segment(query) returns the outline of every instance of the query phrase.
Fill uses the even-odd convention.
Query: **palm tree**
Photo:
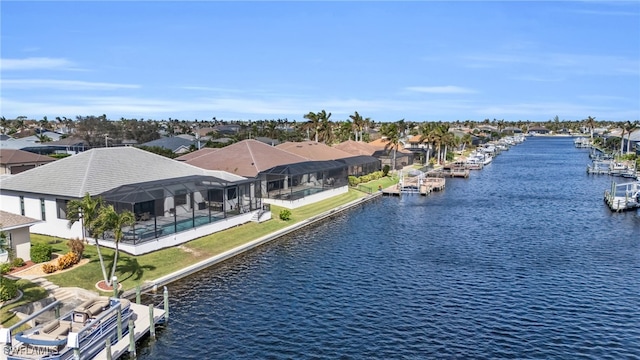
[[[470,146],[472,143],[472,139],[471,135],[467,133],[461,138],[461,142],[463,145],[463,152],[466,148],[466,146]]]
[[[636,121],[632,123],[631,121],[627,121],[627,122],[624,127],[628,134],[627,143],[627,154],[630,153],[631,139],[631,135],[636,129],[640,127],[640,122]]]
[[[85,242],[85,230],[90,236],[94,238],[101,267],[103,273],[103,277],[107,280],[106,270],[100,248],[98,239],[104,232],[100,232],[101,230],[97,221],[101,208],[105,205],[101,197],[92,198],[88,192],[82,199],[78,199],[70,200],[67,204],[67,211],[68,227],[70,228],[76,221],[80,220],[82,225],[82,237]]]
[[[592,143],[593,141],[593,131],[595,127],[596,123],[595,122],[595,117],[588,116],[588,117],[589,118],[585,119],[586,123],[586,125],[590,130],[590,137]]]
[[[399,148],[400,142],[400,133],[399,128],[397,123],[392,123],[388,124],[384,124],[381,128],[381,134],[387,138],[387,142],[384,149],[388,152],[389,150],[393,150],[393,165],[392,169],[396,171],[396,164],[397,152]]]
[[[626,124],[623,124],[621,127],[621,133],[620,150],[620,155],[623,155],[624,153],[624,137],[626,129]]]
[[[362,141],[362,135],[361,135],[363,124],[364,126],[364,120],[362,116],[356,111],[353,116],[352,114],[348,117],[352,120],[352,124],[355,137],[355,141]]]
[[[38,142],[43,143],[47,142],[51,142],[52,140],[49,136],[44,133],[40,133],[35,135],[38,140]]]
[[[307,131],[307,137],[310,141],[309,134],[309,129],[313,128],[315,133],[315,141],[318,142],[318,133],[319,121],[320,121],[319,117],[319,113],[309,112],[310,113],[304,115],[303,117],[309,120],[309,122],[305,127]]]
[[[316,114],[321,127],[322,127],[323,133],[324,142],[327,143],[332,141],[332,128],[330,120],[329,120],[332,114],[326,112],[324,109]],[[318,131],[316,131],[316,142],[318,142]]]
[[[334,139],[333,127],[333,123],[328,119],[331,117],[331,113],[327,114],[325,110],[323,110],[317,114],[320,122],[319,132],[321,139],[325,144],[331,145]],[[316,133],[316,141],[318,141],[318,133]]]
[[[4,116],[3,116],[1,117],[0,118],[0,122],[1,132],[2,134],[6,134],[8,125],[8,122]]]
[[[135,215],[130,211],[126,210],[120,213],[117,213],[113,205],[109,205],[100,209],[96,222],[98,228],[98,232],[102,234],[109,231],[113,231],[115,249],[113,262],[110,276],[107,279],[105,270],[103,267],[103,273],[105,277],[105,282],[108,286],[112,286],[112,280],[115,275],[117,265],[119,250],[119,243],[123,236],[123,227],[128,226],[132,226],[135,222]]]

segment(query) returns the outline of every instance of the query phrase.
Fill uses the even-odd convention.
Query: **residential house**
[[[197,145],[192,137],[186,138],[178,136],[174,136],[170,137],[165,137],[158,139],[154,140],[141,144],[141,146],[150,147],[158,147],[166,149],[171,151],[176,154],[182,154],[186,153],[190,151],[192,146],[197,146]]]
[[[260,193],[264,203],[275,204],[289,208],[298,207],[346,192],[348,185],[346,171],[346,166],[342,163],[331,161],[314,161],[299,155],[268,145],[256,140],[250,139],[232,144],[223,148],[215,149],[206,148],[180,157],[176,159],[201,168],[211,170],[220,170],[245,177],[255,179],[260,182]]]
[[[49,156],[37,154],[21,150],[11,149],[0,150],[0,175],[7,174],[16,174],[57,160]]]
[[[100,197],[118,211],[129,210],[135,214],[137,223],[125,229],[125,236],[121,243],[121,249],[132,254],[140,254],[179,244],[201,236],[254,220],[262,220],[262,205],[259,182],[226,172],[206,170],[133,147],[96,148],[0,180],[0,206],[2,210],[41,220],[31,228],[33,232],[65,238],[81,238],[86,236],[80,220],[70,227],[67,218],[67,204],[70,200],[82,198],[87,193],[93,197]],[[101,242],[107,246],[113,246],[113,234],[106,234]],[[267,219],[271,214],[263,214]]]
[[[370,155],[357,155],[355,156],[350,153],[343,151],[336,147],[331,147],[323,143],[311,141],[304,141],[300,142],[286,142],[275,147],[283,150],[288,151],[314,161],[325,161],[334,160],[347,165],[347,176],[361,176],[381,169],[381,161]]]
[[[404,148],[404,145],[398,143],[398,148],[395,152],[395,165],[394,162],[394,150],[389,143],[388,139],[384,137],[370,142],[368,143],[377,149],[373,156],[377,158],[381,161],[381,166],[389,165],[391,169],[399,170],[406,166],[414,163],[414,154],[409,150]]]
[[[31,245],[30,240],[30,227],[35,224],[39,223],[40,221],[32,218],[1,210],[0,211],[0,232],[2,232],[3,236],[4,246],[14,254],[15,258],[20,258],[26,261],[30,261],[30,249]],[[9,260],[9,254],[7,251],[3,251],[0,255],[0,262],[5,262]]]
[[[550,132],[550,130],[543,126],[530,126],[528,130],[528,133],[534,135],[542,135],[549,134]]]

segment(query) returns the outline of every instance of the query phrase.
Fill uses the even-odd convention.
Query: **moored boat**
[[[7,360],[25,360],[40,359],[44,360],[91,359],[97,354],[104,349],[107,338],[112,344],[128,332],[127,322],[132,314],[129,300],[117,298],[101,297],[95,297],[84,302],[65,315],[43,323],[23,332],[19,332],[12,336],[12,331],[22,324],[35,319],[46,311],[51,311],[61,304],[57,301],[37,312],[8,329],[0,329],[1,340],[6,342],[4,354]]]

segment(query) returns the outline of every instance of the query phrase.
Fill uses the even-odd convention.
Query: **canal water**
[[[602,198],[614,177],[587,175],[588,150],[574,148],[572,139],[534,137],[496,157],[492,164],[464,179],[448,179],[445,191],[426,196],[383,197],[170,285],[171,320],[155,342],[146,342],[138,353],[140,359],[483,359],[640,359],[640,213],[610,213]]]

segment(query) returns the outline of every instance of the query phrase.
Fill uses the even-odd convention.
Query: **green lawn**
[[[358,189],[365,192],[370,193],[377,192],[380,188],[384,189],[389,187],[398,183],[398,179],[397,174],[393,176],[389,176],[385,177],[362,184],[358,184]]]
[[[12,312],[10,310],[16,307],[36,301],[47,297],[47,293],[45,289],[27,280],[22,279],[17,281],[18,288],[23,292],[23,297],[18,301],[8,305],[0,309],[0,324],[4,327],[10,327],[21,320]],[[19,330],[23,330],[21,326]]]
[[[146,281],[152,280],[174,272],[197,262],[226,251],[248,242],[362,197],[367,194],[351,189],[347,193],[316,203],[299,208],[291,210],[292,215],[289,221],[279,220],[280,207],[271,206],[272,219],[262,223],[249,223],[199,238],[184,244],[180,247],[164,249],[148,254],[137,256],[133,256],[120,252],[116,274],[124,290],[132,289]],[[46,276],[48,280],[61,287],[79,287],[96,291],[95,284],[103,278],[95,246],[87,244],[83,257],[90,259],[89,263],[63,273]],[[52,245],[55,252],[62,254],[68,252],[66,241],[43,235],[32,234],[31,239],[32,243],[44,242]],[[113,258],[114,251],[106,248],[101,248],[109,273]]]

